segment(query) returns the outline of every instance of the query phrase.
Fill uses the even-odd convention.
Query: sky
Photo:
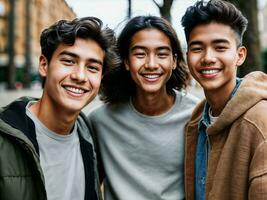
[[[100,18],[104,24],[107,24],[110,28],[114,29],[117,34],[119,33],[127,21],[127,16],[128,0],[97,0],[99,1],[91,0],[65,0],[74,11],[77,15],[77,17],[94,16]],[[182,28],[180,24],[181,18],[185,11],[188,6],[193,5],[196,0],[175,0],[172,9],[172,23],[182,43],[185,41]],[[132,0],[132,16],[143,15],[149,15],[147,14],[153,15],[160,16],[158,8],[154,4],[151,0]],[[162,2],[158,0],[159,4]]]
[[[74,11],[78,17],[93,16],[100,18],[103,22],[103,23],[107,25],[114,30],[118,34],[124,25],[127,20],[127,16],[128,0],[65,0]],[[175,29],[182,44],[183,48],[186,46],[185,41],[183,30],[181,26],[181,18],[185,12],[186,8],[193,4],[198,0],[174,0],[171,12],[172,16],[172,24]],[[143,15],[149,15],[147,14],[159,16],[159,11],[155,4],[150,0],[132,0],[132,16]],[[266,4],[267,0],[258,0],[259,4],[259,8]],[[156,0],[161,4],[163,0]]]

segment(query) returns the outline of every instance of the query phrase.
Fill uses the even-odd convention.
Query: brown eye
[[[202,50],[202,48],[200,47],[193,47],[189,49],[191,50],[190,51],[197,53],[197,52],[201,52]]]
[[[218,46],[217,45],[216,50],[222,52],[228,49],[226,46]]]
[[[134,53],[134,56],[138,58],[144,58],[145,57],[145,53],[140,52],[138,53]]]
[[[169,56],[169,53],[158,53],[158,57],[161,58],[165,58]]]
[[[99,66],[89,65],[91,66],[87,66],[87,70],[91,72],[95,73],[99,71],[100,71],[100,67]]]
[[[75,64],[75,61],[72,59],[67,59],[65,58],[60,61],[64,62],[62,63],[66,65],[71,65]]]

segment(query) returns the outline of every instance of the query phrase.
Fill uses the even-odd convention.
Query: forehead
[[[148,29],[144,29],[135,33],[131,39],[130,48],[134,47],[135,46],[141,46],[149,48],[151,48],[163,46],[171,46],[171,43],[169,38],[166,34],[159,30],[155,28],[150,28]]]
[[[53,55],[54,56],[58,56],[62,54],[64,52],[68,52],[73,54],[80,58],[87,59],[97,59],[103,61],[104,57],[104,51],[97,42],[92,39],[88,39],[76,38],[76,39],[73,45],[69,45],[62,43],[58,46]]]
[[[236,44],[237,38],[237,36],[230,26],[223,24],[214,22],[212,23],[206,24],[202,24],[197,26],[193,28],[189,35],[189,39],[188,42],[189,46],[192,42],[208,43],[215,41],[221,40],[222,41],[226,41],[232,44]]]

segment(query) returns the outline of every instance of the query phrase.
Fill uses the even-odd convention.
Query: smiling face
[[[187,60],[190,71],[192,75],[200,84],[204,88],[205,93],[210,92],[222,91],[226,95],[230,95],[235,86],[236,75],[237,67],[241,65],[244,61],[246,56],[246,51],[245,47],[237,47],[237,41],[236,36],[233,30],[228,26],[223,24],[217,23],[211,23],[209,24],[199,25],[194,28],[191,32],[189,36],[188,45]]]
[[[142,30],[133,35],[130,45],[128,58],[125,62],[126,69],[130,71],[132,77],[137,86],[137,94],[158,93],[162,92],[166,93],[166,84],[170,77],[171,77],[172,71],[176,66],[176,59],[172,52],[170,40],[164,33],[154,28]]]
[[[61,43],[55,51],[49,64],[44,56],[40,56],[39,69],[40,75],[46,78],[42,100],[43,104],[52,108],[64,109],[64,110],[72,112],[78,112],[91,101],[92,101],[97,94],[100,86],[104,56],[104,52],[100,46],[94,41],[90,39],[85,40],[83,39],[77,38],[73,46],[62,44]]]

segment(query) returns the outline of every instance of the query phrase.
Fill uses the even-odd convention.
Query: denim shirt
[[[209,112],[210,105],[206,102],[204,108],[202,117],[198,125],[198,135],[196,151],[195,166],[195,200],[205,200],[205,190],[206,180],[208,161],[208,155],[211,148],[211,145],[210,145],[208,136],[206,132],[207,127],[210,125],[210,121]],[[236,92],[242,80],[240,78],[236,78],[236,85],[234,89],[231,94],[230,98],[232,98]]]

